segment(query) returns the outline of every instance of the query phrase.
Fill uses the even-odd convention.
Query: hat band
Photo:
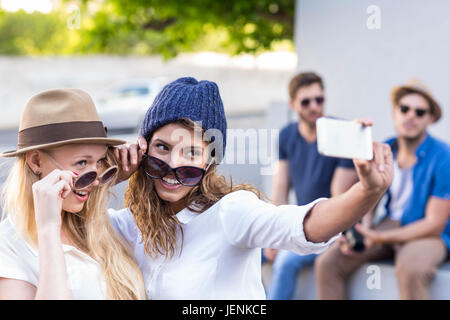
[[[49,124],[25,129],[19,132],[18,137],[18,149],[39,145],[52,143],[75,139],[86,138],[106,138],[106,130],[101,121],[78,121],[76,122],[69,122]]]

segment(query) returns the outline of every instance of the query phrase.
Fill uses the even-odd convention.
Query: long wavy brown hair
[[[141,233],[146,253],[153,257],[156,257],[161,254],[170,257],[174,255],[177,248],[177,233],[180,229],[181,239],[181,247],[183,244],[183,232],[179,222],[169,204],[158,196],[152,178],[148,177],[141,166],[129,179],[128,186],[125,192],[125,204],[130,210],[135,218],[136,224]],[[229,181],[222,175],[216,171],[217,166],[214,162],[209,168],[199,185],[193,187],[184,199],[185,207],[194,212],[201,213],[205,211],[226,195],[234,191],[243,190],[251,191],[261,199],[268,200],[265,194],[253,185],[245,183],[241,184],[233,185],[231,175]],[[197,124],[188,119],[182,119],[174,121],[198,133]],[[202,128],[200,132],[205,132]],[[151,141],[147,136],[147,141]]]

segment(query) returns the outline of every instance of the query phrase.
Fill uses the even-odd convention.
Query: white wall
[[[325,81],[327,100],[326,108],[328,113],[351,119],[358,117],[368,117],[374,120],[374,136],[378,141],[394,133],[391,117],[390,90],[393,86],[404,83],[411,77],[418,77],[430,88],[443,110],[443,118],[430,128],[430,133],[450,143],[450,1],[446,0],[324,0],[297,0],[295,44],[298,55],[298,68],[303,71],[313,70],[321,74]],[[367,20],[372,16],[365,11],[371,4],[380,7],[380,29],[368,29]]]

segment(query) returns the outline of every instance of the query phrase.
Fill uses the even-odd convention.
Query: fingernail
[[[78,173],[74,172],[72,173],[75,174],[77,177],[78,175]]]
[[[380,172],[384,171],[384,166],[382,165],[379,166],[379,171],[382,171]]]

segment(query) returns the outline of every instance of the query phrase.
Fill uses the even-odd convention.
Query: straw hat
[[[434,122],[437,122],[441,117],[442,113],[441,108],[431,93],[428,87],[416,78],[411,78],[405,85],[397,86],[392,89],[391,93],[391,97],[392,105],[395,106],[397,105],[400,98],[407,94],[416,93],[421,94],[428,101],[430,105],[430,109],[431,113],[435,118]]]
[[[73,143],[97,143],[109,145],[119,145],[127,142],[123,140],[107,138],[106,129],[100,120],[93,102],[90,96],[84,91],[77,89],[56,89],[42,92],[32,97],[27,103],[23,111],[19,127],[17,150],[6,151],[0,155],[4,157],[13,157],[32,150],[58,146]]]

